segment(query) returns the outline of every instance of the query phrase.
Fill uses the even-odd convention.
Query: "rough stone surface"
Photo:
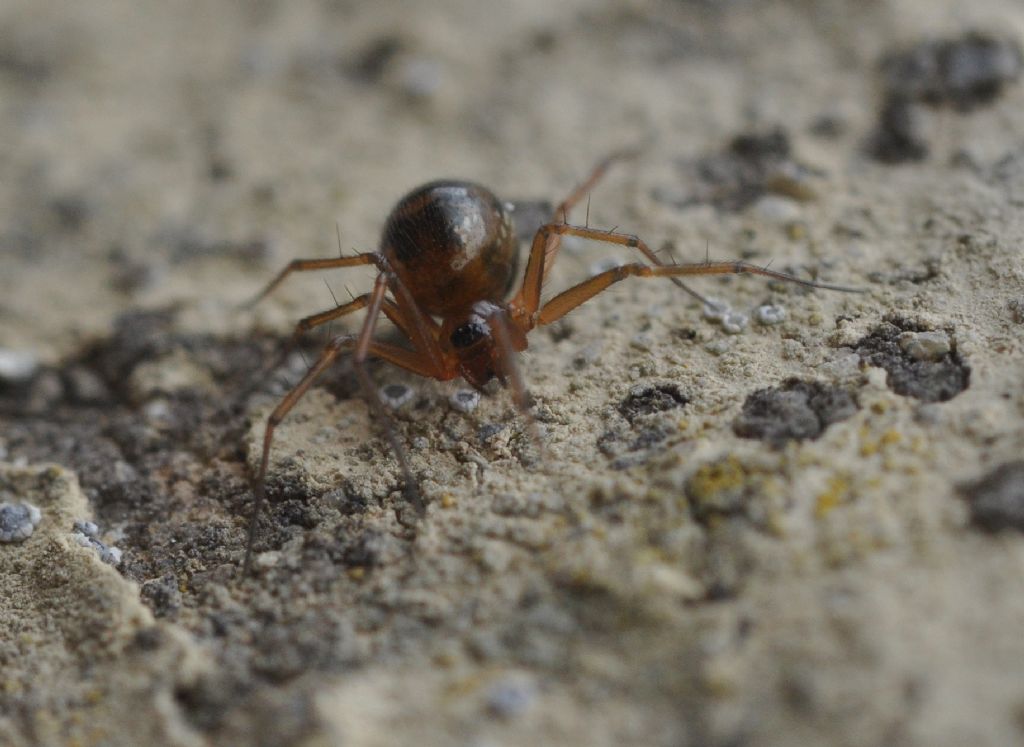
[[[935,344],[934,333],[914,330],[912,324],[898,321],[883,324],[855,345],[855,350],[867,364],[883,368],[888,374],[888,384],[894,392],[927,402],[946,401],[958,395],[969,386],[971,369],[955,349],[951,349],[948,341],[940,348]],[[911,332],[909,337],[905,336],[908,328]]]
[[[1011,75],[967,113],[944,93],[940,111],[914,94],[893,112],[898,167],[865,156],[888,85],[878,60],[942,40],[996,39],[1008,50],[1024,36],[1024,10],[1017,0],[634,2],[264,0],[258,3],[8,0],[0,10],[0,350],[18,353],[0,379],[0,502],[37,505],[43,518],[26,540],[0,547],[0,745],[587,745],[899,745],[903,747],[998,747],[1021,742],[1024,605],[1024,534],[1012,527],[1013,480],[986,478],[1024,454],[1024,326],[1022,85]],[[431,178],[472,178],[513,202],[524,242],[604,155],[626,147],[636,154],[615,164],[566,219],[639,235],[664,261],[742,260],[818,281],[866,288],[863,294],[828,293],[750,276],[685,277],[694,291],[744,315],[766,306],[786,308],[786,318],[727,336],[696,298],[660,278],[628,278],[531,336],[518,360],[545,451],[540,456],[510,394],[494,386],[463,412],[448,401],[466,383],[429,381],[374,362],[373,383],[410,387],[416,395],[389,415],[428,505],[422,515],[404,501],[402,472],[368,411],[350,362],[339,359],[276,429],[251,578],[239,576],[265,419],[331,336],[359,330],[361,312],[311,331],[286,355],[295,322],[371,289],[374,273],[363,268],[296,274],[256,306],[242,306],[291,259],[372,250],[395,198]],[[798,400],[816,439],[741,439],[732,428],[750,394],[792,379],[844,386],[860,407],[822,431],[811,390],[768,395]],[[641,261],[631,248],[566,240],[542,292],[544,300],[586,279],[590,266]],[[967,68],[1001,70],[974,44]],[[104,563],[92,540],[123,551],[119,566]],[[995,532],[977,530],[973,511],[989,505]],[[407,345],[387,321],[379,322],[381,340]],[[790,421],[765,408],[764,426]]]
[[[857,402],[848,390],[823,384],[819,382],[790,379],[778,387],[757,390],[746,398],[741,412],[733,424],[733,429],[740,437],[761,439],[777,445],[790,440],[813,439],[819,437],[829,425],[847,419],[857,411]]]

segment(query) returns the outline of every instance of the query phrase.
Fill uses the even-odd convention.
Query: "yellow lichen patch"
[[[702,501],[711,499],[723,492],[740,489],[746,481],[747,474],[743,464],[736,457],[730,456],[723,460],[703,465],[692,476],[687,485],[688,491],[695,500]]]
[[[861,456],[868,457],[878,453],[887,447],[901,442],[903,438],[902,434],[895,428],[891,428],[884,432],[881,436],[876,439],[869,437],[867,426],[861,428],[860,434],[861,438],[860,452]]]
[[[444,493],[440,498],[439,502],[442,509],[448,509],[454,507],[456,503],[454,495],[450,493]]]
[[[839,475],[833,475],[830,479],[827,489],[816,496],[814,514],[816,518],[820,519],[825,517],[845,499],[849,492],[850,486],[846,478]]]
[[[883,433],[879,443],[884,446],[899,443],[902,439],[902,434],[897,430],[892,428]]]

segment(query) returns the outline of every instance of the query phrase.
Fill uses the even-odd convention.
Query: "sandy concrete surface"
[[[14,745],[831,745],[998,746],[1024,741],[1024,87],[1020,82],[1024,8],[1015,0],[511,2],[53,2],[5,0],[0,22],[0,530],[29,538],[0,544],[0,743]],[[498,389],[461,408],[463,383],[428,381],[375,364],[374,380],[412,392],[392,418],[429,506],[421,517],[403,501],[400,470],[343,360],[302,400],[277,431],[252,578],[239,573],[265,417],[324,344],[321,331],[276,367],[295,320],[370,288],[370,271],[295,277],[254,309],[239,308],[291,258],[336,255],[336,224],[345,250],[372,250],[391,204],[419,182],[449,176],[478,180],[510,200],[558,202],[602,155],[636,147],[591,193],[588,224],[634,232],[677,261],[737,258],[865,293],[825,292],[745,276],[693,280],[693,287],[732,309],[726,320],[663,280],[629,279],[532,337],[520,360],[545,448],[541,459],[509,393]],[[596,242],[567,241],[546,295],[632,256]]]

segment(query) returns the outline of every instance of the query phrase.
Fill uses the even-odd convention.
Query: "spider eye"
[[[487,332],[484,326],[477,322],[468,322],[454,330],[450,338],[452,345],[456,348],[465,348],[470,346],[486,336]]]

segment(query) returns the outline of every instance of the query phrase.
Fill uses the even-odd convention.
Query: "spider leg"
[[[610,166],[617,161],[637,156],[637,149],[623,149],[610,154],[596,164],[588,177],[562,202],[557,206],[551,219],[552,223],[568,223],[568,212],[586,195],[591,191],[604,175]],[[561,246],[560,236],[550,235],[544,247],[544,268],[541,274],[541,285],[545,282]],[[672,278],[672,283],[702,303],[708,303],[708,299],[694,290],[677,278]],[[636,247],[652,264],[663,266],[664,262],[644,244]]]
[[[390,281],[391,291],[396,300],[395,316],[402,318],[402,323],[397,322],[394,317],[388,316],[402,329],[412,342],[414,347],[421,356],[428,360],[434,371],[430,376],[442,380],[449,380],[456,375],[457,367],[441,347],[439,340],[440,327],[435,320],[422,311],[415,299],[404,283],[396,276],[392,275]]]
[[[365,293],[344,304],[340,304],[334,308],[302,318],[296,325],[289,345],[294,345],[305,333],[319,326],[364,308],[368,305],[371,294]],[[412,329],[407,320],[395,303],[385,297],[382,306],[382,311],[394,325],[408,337],[413,338]]]
[[[510,384],[517,407],[527,423],[531,438],[542,460],[545,454],[537,423],[530,410],[530,397],[516,361],[517,346],[513,343],[513,328],[515,322],[509,319],[507,310],[498,308],[484,320],[492,331],[501,359],[502,369]],[[526,338],[520,327],[516,326],[514,330],[521,337]],[[524,340],[519,349],[526,345]]]
[[[303,378],[282,400],[269,416],[265,427],[260,464],[255,478],[253,507],[249,525],[242,575],[249,575],[257,525],[265,495],[265,482],[269,464],[269,458],[275,429],[312,385],[318,376],[331,366],[342,353],[354,347],[361,358],[356,368],[371,408],[376,415],[383,414],[383,407],[365,369],[365,357],[372,354],[410,372],[427,377],[437,376],[431,362],[416,352],[371,340],[376,316],[383,306],[386,277],[382,272],[368,301],[373,317],[368,314],[359,336],[345,335],[336,337],[325,347],[320,356]],[[384,420],[388,440],[402,467],[406,481],[406,492],[415,494],[414,505],[422,505],[406,460],[385,413]]]
[[[555,209],[550,222],[567,224],[569,213],[578,202],[590,193],[611,166],[617,161],[636,156],[636,150],[623,149],[610,154],[598,162],[584,181],[579,184]],[[547,276],[561,247],[561,239],[559,235],[549,235],[543,245],[544,253],[544,263],[541,275],[541,283],[547,280]],[[537,249],[535,236],[534,245],[531,249],[531,256]]]
[[[243,308],[248,308],[256,304],[274,290],[293,272],[310,271],[369,265],[376,265],[380,267],[380,255],[375,252],[366,252],[350,256],[342,257],[311,259],[296,259],[288,263],[283,270],[254,297],[242,305]]]
[[[632,275],[676,278],[691,275],[732,274],[754,274],[786,281],[807,287],[847,292],[862,292],[862,289],[810,281],[741,261],[712,262],[666,265],[657,262],[653,267],[637,263],[624,265],[599,274],[570,288],[552,299],[539,310],[540,289],[544,271],[544,247],[550,235],[573,235],[588,239],[634,248],[649,258],[653,255],[649,247],[635,235],[611,232],[565,224],[552,223],[542,227],[535,236],[522,288],[509,304],[515,318],[522,324],[525,318],[528,330],[537,324],[548,324],[564,315],[613,283]]]
[[[582,182],[555,208],[552,218],[552,222],[560,222],[567,223],[569,211],[584,197],[591,191],[605,174],[610,166],[617,161],[628,159],[637,156],[637,149],[622,149],[613,152],[606,156],[595,165],[586,179]]]
[[[643,242],[638,239],[632,242],[625,241],[615,238],[626,235],[560,223],[550,223],[540,228],[533,239],[522,286],[516,295],[509,303],[515,317],[523,315],[529,317],[536,313],[540,306],[541,289],[551,270],[563,235],[575,235],[599,241],[627,246],[636,249],[655,266],[665,266],[659,257]],[[672,281],[683,290],[703,303],[708,303],[706,298],[690,288],[677,278],[673,276]]]
[[[421,513],[426,509],[416,481],[408,462],[404,447],[399,442],[391,421],[367,370],[366,361],[372,346],[372,337],[382,306],[389,283],[397,283],[397,279],[389,273],[382,272],[378,276],[372,292],[362,330],[357,340],[353,357],[353,367],[363,387],[365,397],[374,415],[380,422],[393,453],[401,468],[405,482],[404,491],[407,500]]]
[[[263,370],[259,376],[255,377],[252,388],[246,391],[246,397],[273,371],[282,366],[299,342],[303,334],[319,326],[366,307],[370,297],[368,293],[357,297],[347,303],[339,305],[332,309],[305,317],[297,323],[288,342],[272,364]],[[391,300],[385,299],[383,309],[385,314],[405,335],[410,336],[406,321],[397,308]]]

